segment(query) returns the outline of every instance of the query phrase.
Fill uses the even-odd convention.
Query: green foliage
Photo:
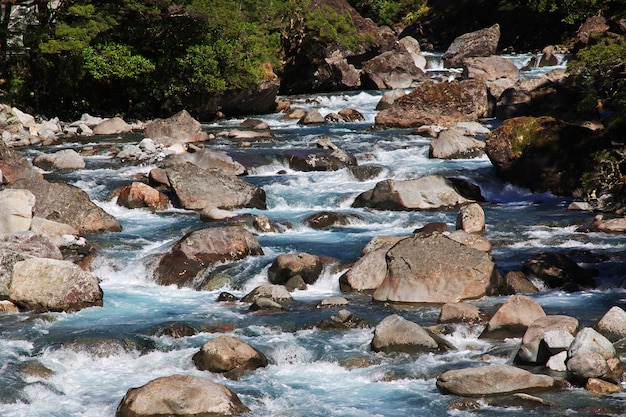
[[[621,42],[607,37],[599,40],[594,44],[580,50],[576,55],[575,59],[569,62],[567,69],[575,84],[585,90],[585,98],[580,104],[580,110],[589,111],[595,108],[598,100],[609,102],[616,108],[624,110],[626,106],[626,36],[622,36]]]
[[[530,5],[540,12],[559,13],[562,17],[562,21],[569,24],[574,25],[579,24],[589,17],[597,14],[601,11],[609,9],[614,1],[610,0],[531,0]]]
[[[305,15],[305,23],[306,31],[312,36],[314,41],[324,43],[335,42],[348,49],[357,50],[361,39],[357,31],[349,14],[341,15],[329,6],[323,6],[323,7],[308,11]]]
[[[623,150],[613,149],[602,149],[591,156],[593,169],[584,173],[581,178],[582,193],[585,200],[604,210],[614,210],[626,204],[626,184],[623,179],[626,174],[626,155]]]
[[[155,70],[155,66],[151,61],[140,55],[133,55],[129,46],[115,43],[110,43],[103,45],[98,45],[94,47],[89,46],[82,51],[85,70],[96,80],[102,80],[120,78],[137,79],[138,77]]]
[[[402,0],[398,1],[388,0],[359,0],[351,2],[353,5],[363,15],[370,18],[378,24],[392,26],[398,23],[409,25],[418,21],[422,18],[427,15],[430,10],[427,0]]]

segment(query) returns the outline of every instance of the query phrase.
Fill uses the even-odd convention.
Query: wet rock
[[[202,229],[189,233],[181,239],[161,258],[155,271],[155,280],[162,285],[170,285],[175,284],[180,287],[192,285],[198,273],[220,262],[230,262],[243,259],[248,256],[263,255],[262,249],[253,234],[240,226],[228,226],[224,227],[214,227]]]
[[[173,338],[180,338],[192,336],[196,335],[199,332],[192,326],[184,323],[178,322],[164,324],[150,333],[157,337],[167,336]]]
[[[465,396],[476,396],[499,395],[531,390],[535,391],[555,388],[555,381],[552,377],[545,375],[536,375],[522,369],[507,365],[490,365],[491,366],[445,371],[437,380],[437,388],[444,393]]]
[[[278,255],[268,270],[268,279],[271,284],[282,284],[286,283],[288,279],[299,274],[307,284],[312,284],[316,282],[320,275],[323,268],[322,260],[318,256],[300,252],[301,253],[285,254]]]
[[[238,396],[227,388],[208,379],[193,376],[173,375],[155,379],[140,387],[129,389],[116,410],[116,417],[147,417],[171,415],[190,416],[210,415],[221,416],[239,415],[250,411],[241,401]]]
[[[463,302],[457,303],[447,303],[442,306],[438,319],[438,323],[442,324],[455,323],[477,323],[482,320],[481,313],[479,308],[471,304]]]
[[[615,233],[626,233],[626,217],[621,217],[605,219],[603,215],[596,215],[591,223],[580,227],[576,230],[579,232],[592,232]]]
[[[552,351],[548,346],[544,339],[546,333],[552,332],[553,338],[556,332],[563,332],[570,336],[565,340],[571,343],[578,329],[578,320],[572,317],[560,315],[550,315],[539,318],[530,324],[522,338],[522,345],[517,354],[515,359],[516,363],[545,364],[550,357],[559,352],[554,339],[552,341]],[[569,343],[560,347],[560,351],[565,350],[569,347]]]
[[[356,197],[352,207],[368,207],[383,210],[422,210],[451,209],[469,203],[482,200],[480,193],[471,195],[463,190],[459,184],[448,178],[438,175],[430,175],[410,180],[385,180],[378,182],[374,188],[363,193]]]
[[[477,298],[497,292],[501,286],[501,278],[492,257],[486,252],[470,248],[439,234],[435,233],[427,236],[413,235],[400,241],[387,252],[387,275],[382,283],[373,294],[373,299],[378,301],[443,303],[456,302],[467,299]]]
[[[529,297],[521,295],[513,295],[501,306],[489,321],[487,326],[479,337],[486,338],[501,339],[515,337],[521,337],[532,323],[536,320],[546,315],[544,311],[540,305]]]
[[[307,287],[307,283],[304,280],[301,275],[296,275],[291,277],[286,281],[284,285],[287,290],[287,291],[292,292],[296,290],[306,290],[308,286]]]
[[[340,149],[295,149],[284,151],[282,155],[293,170],[306,172],[315,171],[333,171],[357,165],[356,157]]]
[[[253,223],[253,227],[258,231],[264,233],[268,233],[275,232],[276,228],[267,216],[263,215],[259,215],[254,218]]]
[[[349,108],[343,108],[345,109],[341,109],[338,113],[346,122],[354,122],[361,121],[365,120],[365,119],[362,113],[355,109]]]
[[[259,130],[265,130],[269,129],[269,125],[265,122],[259,119],[246,119],[239,125],[243,128]]]
[[[312,109],[306,113],[298,122],[298,124],[306,125],[319,124],[325,124],[326,120],[317,109]]]
[[[55,154],[46,154],[37,156],[33,161],[34,165],[44,170],[49,171],[72,170],[85,169],[85,162],[82,156],[72,149],[66,149],[53,153]]]
[[[505,286],[505,292],[508,294],[533,294],[539,292],[537,288],[526,276],[522,271],[510,271],[504,276]]]
[[[218,297],[217,300],[219,302],[231,302],[238,301],[238,298],[234,295],[230,293],[226,292],[221,292]]]
[[[254,370],[261,367],[265,367],[269,364],[266,356],[259,350],[237,338],[229,336],[219,336],[204,343],[200,351],[193,355],[192,359],[196,367],[200,370],[226,374],[235,370],[241,371],[250,370]]]
[[[268,284],[264,284],[257,287],[243,297],[241,301],[245,303],[251,303],[255,302],[259,298],[268,298],[276,302],[281,302],[294,300],[291,295],[283,285]]]
[[[481,117],[485,116],[488,107],[487,96],[487,89],[484,83],[473,80],[457,81],[437,83],[427,80],[422,82],[411,92],[396,99],[390,108],[380,111],[375,118],[375,124],[378,126],[407,128],[433,124],[448,127],[458,122],[469,121],[476,121]]]
[[[35,195],[36,201],[34,215],[46,219],[68,224],[78,230],[81,234],[107,232],[121,232],[121,225],[116,219],[91,201],[87,193],[78,187],[63,183],[54,183],[39,179],[28,180],[24,179],[13,183],[9,186],[14,189],[27,189]]]
[[[36,202],[36,198],[30,191],[23,189],[5,189],[0,191],[0,234],[20,232],[29,230],[31,226],[33,216],[33,212]]]
[[[118,117],[113,118],[104,120],[92,129],[92,133],[95,135],[116,135],[121,134],[128,133],[132,131],[132,127],[125,122],[122,118]]]
[[[508,119],[529,116],[531,110],[532,96],[529,92],[514,88],[506,88],[499,96],[496,103],[495,113],[496,117],[503,120]]]
[[[616,357],[616,351],[614,346],[609,340],[593,329],[589,327],[586,327],[579,331],[576,335],[574,340],[570,346],[568,352],[568,356],[571,358],[587,353],[596,353],[601,355],[606,360]]]
[[[384,169],[382,166],[374,165],[360,165],[356,166],[351,166],[347,168],[355,178],[359,181],[367,181],[372,180],[377,177],[382,173]]]
[[[208,137],[207,133],[202,131],[202,127],[200,123],[191,116],[186,110],[183,110],[166,119],[155,119],[146,125],[144,132],[144,136],[148,138],[168,137],[180,143],[190,143],[206,141]]]
[[[201,210],[200,215],[200,220],[204,222],[221,221],[231,219],[237,217],[238,215],[237,213],[229,210],[220,209],[216,207],[210,206],[206,206]]]
[[[169,198],[164,194],[146,184],[139,182],[133,182],[133,183],[122,188],[116,201],[118,205],[132,209],[137,208],[148,208],[153,212],[161,211],[167,209],[169,205]]]
[[[501,78],[508,78],[514,80],[519,77],[519,71],[516,65],[509,59],[498,56],[490,56],[486,57],[470,57],[463,59],[463,75],[467,78],[475,79],[485,81],[494,81]]]
[[[345,310],[340,310],[337,314],[323,320],[314,326],[320,329],[327,330],[347,330],[351,329],[366,328],[370,325],[365,321],[355,316],[350,312],[350,311],[343,309]]]
[[[177,199],[183,208],[194,210],[201,210],[206,207],[215,207],[223,209],[229,209],[245,207],[251,208],[266,209],[266,195],[262,189],[231,175],[224,175],[217,171],[202,169],[186,161],[186,163],[165,169],[173,191]]]
[[[495,55],[500,36],[500,25],[494,24],[493,26],[473,32],[467,33],[460,36],[455,39],[442,56],[445,68],[461,67],[464,58],[471,57],[485,57]]]
[[[97,306],[102,306],[103,293],[96,278],[71,262],[53,259],[32,258],[15,263],[11,281],[9,285],[9,298],[17,305],[24,309],[41,312],[46,311],[61,311],[74,312],[86,307]]]
[[[612,306],[600,320],[595,327],[597,331],[609,340],[613,342],[626,338],[626,312],[618,306]]]
[[[279,303],[269,298],[263,297],[257,297],[253,302],[249,308],[249,310],[253,311],[270,310],[282,310],[283,306]]]
[[[322,212],[312,215],[305,219],[305,221],[308,225],[310,227],[314,229],[325,229],[340,226],[344,226],[350,224],[350,220],[362,220],[361,216],[340,213],[326,212]]]
[[[592,276],[597,275],[597,271],[582,268],[572,259],[568,256],[563,254],[542,252],[534,256],[530,259],[524,262],[523,267],[524,274],[533,275],[540,279],[550,288],[558,288],[578,290],[582,288],[595,287],[595,281]]]
[[[595,378],[589,378],[585,385],[585,389],[590,392],[594,394],[601,395],[612,394],[620,392],[622,389],[619,385],[605,381],[601,379]]]
[[[442,131],[437,137],[431,141],[429,148],[429,158],[446,159],[457,159],[472,158],[484,155],[485,142],[466,135],[461,131],[454,128],[450,128]]]
[[[345,306],[349,304],[348,300],[346,298],[338,296],[332,296],[334,297],[329,297],[324,299],[320,302],[317,304],[317,308],[327,308],[341,306]]]
[[[376,352],[383,352],[387,353],[394,352],[419,353],[439,351],[442,347],[433,339],[429,333],[418,324],[407,320],[396,314],[385,317],[375,328],[374,335],[371,344],[372,350]]]

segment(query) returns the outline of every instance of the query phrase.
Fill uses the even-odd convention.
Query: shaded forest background
[[[296,64],[300,56],[321,57],[338,48],[360,54],[374,54],[378,47],[375,36],[361,30],[339,0],[245,0],[241,1],[183,0],[105,0],[101,1],[77,0],[1,0],[0,30],[0,100],[36,113],[72,118],[84,113],[142,118],[169,115],[182,108],[200,109],[203,102],[216,98],[253,90],[269,80],[281,80],[281,91],[289,91],[289,80],[299,76]],[[537,52],[548,45],[557,45],[577,55],[578,61],[571,67],[580,74],[579,81],[589,92],[621,109],[626,101],[626,83],[625,79],[626,43],[624,36],[595,39],[583,48],[575,42],[576,30],[588,17],[601,14],[617,25],[626,15],[623,0],[533,0],[511,1],[483,0],[440,0],[350,0],[349,4],[379,26],[389,26],[398,37],[410,35],[419,41],[423,49],[443,52],[454,38],[462,34],[499,23],[501,28],[500,52]]]

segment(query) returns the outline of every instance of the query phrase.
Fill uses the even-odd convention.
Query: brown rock
[[[468,233],[482,233],[485,227],[485,215],[481,206],[475,202],[464,206],[460,209],[456,219],[456,230],[463,230]]]
[[[471,57],[482,57],[495,55],[500,36],[500,28],[498,24],[494,24],[493,26],[473,32],[467,33],[460,36],[455,39],[442,56],[444,62],[444,66],[448,68],[455,67],[461,67],[464,58]]]
[[[509,271],[504,277],[506,292],[509,294],[533,294],[539,292],[537,288],[526,276],[522,271]]]
[[[169,200],[166,195],[143,183],[139,182],[134,182],[127,186],[123,187],[117,199],[117,204],[131,209],[148,207],[147,208],[154,212],[167,209],[169,205]]]
[[[438,320],[438,323],[442,324],[467,322],[468,323],[477,323],[481,321],[481,313],[479,308],[471,304],[460,302],[458,303],[447,303],[442,306]]]
[[[513,295],[502,305],[490,320],[480,337],[483,338],[496,338],[501,339],[511,337],[521,337],[532,323],[536,320],[546,315],[540,305],[529,297],[520,295]]]
[[[225,336],[219,336],[203,344],[199,352],[193,355],[193,361],[196,367],[201,370],[205,370],[217,373],[226,373],[237,369],[242,371],[247,370],[252,370],[269,365],[265,355],[257,349],[235,337]]]
[[[119,117],[115,117],[110,119],[105,120],[93,128],[93,135],[116,135],[121,134],[128,133],[132,131],[132,127]]]
[[[494,81],[501,78],[517,79],[519,75],[519,71],[516,65],[509,59],[497,56],[490,56],[488,57],[477,57],[465,58],[463,61],[463,69],[465,77],[484,81]]]
[[[202,127],[200,123],[191,116],[186,110],[182,110],[169,118],[165,119],[156,119],[148,123],[144,131],[144,136],[148,138],[155,138],[164,136],[169,137],[179,142],[185,143],[207,141],[208,135],[202,131]]]
[[[292,276],[300,275],[307,284],[313,284],[318,279],[323,267],[322,260],[317,256],[301,252],[302,253],[284,254],[279,254],[268,270],[268,278],[271,284],[285,284]]]

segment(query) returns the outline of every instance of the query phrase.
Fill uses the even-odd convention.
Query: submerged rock
[[[181,416],[228,416],[239,415],[250,411],[241,401],[237,395],[224,386],[213,382],[209,379],[193,376],[173,375],[155,379],[140,387],[129,389],[116,410],[116,417],[148,417],[172,415]]]

